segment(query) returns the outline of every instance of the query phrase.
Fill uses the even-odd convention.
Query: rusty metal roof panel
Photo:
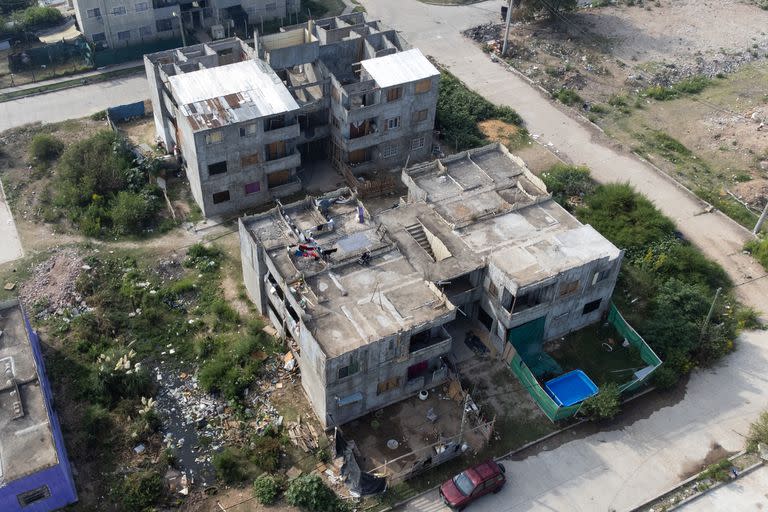
[[[248,60],[223,66],[195,71],[169,77],[170,88],[179,106],[180,112],[188,118],[195,131],[201,131],[296,110],[300,107],[281,80],[267,64],[259,60]]]

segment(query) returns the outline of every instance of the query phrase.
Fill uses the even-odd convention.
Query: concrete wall
[[[286,113],[286,127],[274,130],[264,131],[264,117],[252,121],[228,125],[222,128],[194,133],[194,157],[189,152],[192,145],[187,143],[186,132],[182,146],[182,152],[187,162],[187,172],[193,191],[196,185],[199,190],[199,196],[193,193],[205,216],[219,215],[236,212],[265,203],[272,198],[292,193],[300,189],[300,183],[294,174],[301,163],[301,157],[296,147],[296,141],[299,136],[299,127],[295,117],[296,112]],[[266,145],[283,140],[286,144],[286,157],[267,162]],[[290,183],[272,188],[268,187],[268,176],[272,173],[289,170]],[[213,175],[209,174],[208,165],[223,161],[227,162],[227,173]],[[215,144],[206,144],[206,134],[215,131],[223,131],[223,141]],[[229,190],[230,201],[214,204],[212,194]],[[259,182],[259,192],[245,194],[245,184]],[[243,166],[242,158],[257,154],[260,162]],[[240,136],[240,129],[248,126],[255,126],[255,134]],[[188,124],[181,117],[178,122],[182,125]]]
[[[326,410],[332,417],[326,426],[339,425],[376,410],[414,395],[423,389],[441,385],[447,378],[447,371],[439,371],[443,364],[439,358],[450,353],[453,340],[442,326],[455,318],[455,309],[429,324],[415,327],[408,331],[370,343],[326,362]],[[431,330],[433,335],[438,336],[442,341],[412,353],[409,350],[412,336],[425,330]],[[425,375],[408,380],[408,367],[427,361],[428,369]],[[358,361],[358,372],[343,378],[339,378],[339,369],[349,365],[352,360]],[[356,393],[362,394],[362,400],[349,405],[341,405],[343,399]],[[398,381],[386,390],[380,390],[378,386],[394,379]]]
[[[104,34],[106,43],[110,48],[128,46],[163,38],[180,37],[179,20],[173,19],[172,30],[158,32],[155,20],[171,18],[171,11],[178,10],[178,6],[154,9],[152,0],[130,0],[126,2],[118,0],[74,0],[77,22],[82,31],[88,40],[94,42],[94,34]],[[101,11],[99,17],[88,17],[88,10],[97,8]],[[113,9],[125,6],[125,14],[114,14]],[[119,32],[130,32],[127,39],[120,39]],[[137,10],[137,3],[141,7],[143,3],[147,4],[145,10]]]
[[[495,319],[490,333],[492,342],[497,349],[501,351],[507,338],[508,330],[538,318],[545,317],[544,338],[545,342],[562,336],[596,322],[607,312],[621,265],[622,256],[611,261],[606,258],[592,261],[539,282],[519,289],[491,263],[484,281],[484,291],[480,306]],[[548,298],[545,302],[526,309],[513,306],[513,300],[527,291],[546,289]],[[599,309],[587,314],[582,314],[585,305],[597,300],[601,300]],[[564,296],[560,294],[567,283],[578,281],[577,290]],[[601,280],[593,283],[597,272],[606,272]],[[496,294],[491,294],[489,290],[491,281],[496,289]]]

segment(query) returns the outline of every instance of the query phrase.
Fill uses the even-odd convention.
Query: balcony
[[[273,197],[279,198],[294,194],[300,191],[302,186],[301,180],[295,176],[293,180],[281,185],[273,187],[269,187],[269,191]]]
[[[370,132],[369,134],[352,139],[347,139],[344,144],[345,149],[349,152],[360,150],[380,144],[381,134],[377,130],[376,132]]]
[[[433,334],[428,330],[416,334],[411,337],[409,349],[409,358],[421,360],[439,356],[448,352],[451,350],[452,336],[441,326],[437,333]]]
[[[261,168],[268,174],[272,172],[299,167],[301,162],[301,155],[298,150],[294,150],[291,154],[273,159],[261,164]]]
[[[308,128],[301,131],[299,136],[297,140],[296,139],[296,144],[301,144],[321,139],[330,136],[330,129],[329,125],[325,124],[325,125],[312,126]]]
[[[290,124],[283,127],[272,129],[264,132],[262,140],[264,144],[269,144],[275,142],[288,140],[298,138],[300,135],[300,130],[298,121],[295,121]]]

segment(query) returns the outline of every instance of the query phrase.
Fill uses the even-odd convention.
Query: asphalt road
[[[693,373],[680,403],[664,407],[626,425],[569,442],[520,460],[505,461],[511,481],[504,491],[471,506],[480,512],[545,511],[619,511],[628,509],[672,487],[698,467],[716,443],[730,451],[742,449],[749,423],[765,408],[768,383],[764,370],[768,355],[768,332],[745,333],[737,351],[715,367]],[[629,182],[672,218],[686,237],[724,267],[736,284],[741,300],[765,314],[768,310],[768,280],[763,269],[750,257],[742,254],[743,243],[751,237],[749,232],[720,213],[705,213],[704,203],[637,158],[615,149],[611,141],[590,125],[560,107],[518,75],[491,61],[474,43],[459,34],[463,29],[498,18],[499,0],[457,7],[440,7],[412,0],[362,1],[371,17],[398,29],[411,44],[434,57],[469,86],[495,103],[511,106],[521,114],[530,132],[565,160],[588,166],[598,182]],[[404,508],[413,512],[431,512],[444,509],[435,491],[408,503]]]
[[[56,122],[89,115],[112,106],[130,103],[146,99],[150,96],[146,79],[142,74],[63,90],[0,103],[0,131],[34,122]]]

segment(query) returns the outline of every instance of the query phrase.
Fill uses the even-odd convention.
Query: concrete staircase
[[[435,256],[433,252],[432,248],[428,240],[423,227],[420,223],[416,223],[405,228],[406,230],[427,253],[434,262],[435,260]]]

